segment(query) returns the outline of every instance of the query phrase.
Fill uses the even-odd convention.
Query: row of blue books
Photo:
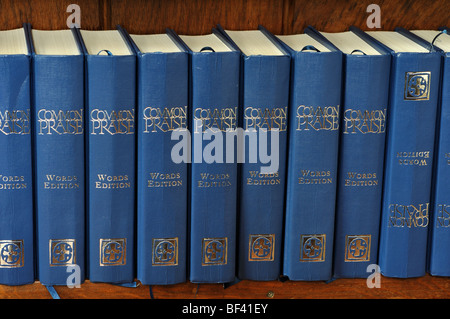
[[[430,275],[450,276],[450,170],[450,108],[449,67],[450,37],[445,30],[406,30],[365,32],[353,27],[343,33],[324,33],[309,26],[302,34],[275,36],[262,26],[258,30],[230,31],[219,26],[207,35],[180,35],[169,29],[165,34],[133,35],[123,30],[93,31],[74,29],[51,31],[36,30],[26,23],[22,29],[0,31],[0,260],[0,284],[17,285],[39,281],[45,285],[67,285],[70,273],[76,270],[81,281],[120,283],[140,282],[147,285],[184,283],[229,283],[237,279],[276,280],[283,276],[291,280],[328,280],[334,278],[367,278],[369,265],[378,265],[384,276],[405,278]]]

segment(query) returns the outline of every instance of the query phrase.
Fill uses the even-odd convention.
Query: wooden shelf
[[[169,27],[181,34],[206,34],[219,23],[226,29],[237,30],[256,29],[260,23],[275,34],[288,34],[301,33],[307,25],[311,25],[322,31],[331,32],[345,31],[352,25],[368,31],[366,22],[369,15],[366,10],[373,0],[343,0],[334,2],[323,0],[312,1],[306,0],[171,0],[76,0],[81,9],[81,29],[102,30],[113,29],[119,23],[131,33],[153,33],[162,32]],[[421,278],[405,279],[381,278],[381,288],[367,288],[365,279],[338,279],[329,283],[319,282],[260,282],[242,281],[224,289],[223,285],[186,283],[172,286],[153,286],[151,291],[154,299],[268,299],[328,299],[397,298],[445,299],[450,297],[450,279],[426,276]],[[423,0],[378,0],[381,10],[381,30],[392,30],[399,26],[409,29],[433,29],[450,24],[450,2],[446,0],[429,1]],[[0,24],[2,29],[20,28],[25,21],[31,23],[34,29],[67,29],[67,19],[70,14],[65,11],[73,0],[0,0]],[[140,285],[136,288],[127,288],[108,284],[94,283],[87,281],[79,289],[60,286],[54,287],[61,299],[151,299],[149,286]],[[0,299],[48,299],[52,298],[45,286],[38,283],[16,287],[0,286]]]
[[[84,282],[80,288],[69,288],[65,286],[53,286],[61,299],[195,299],[256,299],[260,300],[281,299],[446,299],[450,298],[450,278],[434,277],[428,275],[420,278],[398,279],[382,277],[380,281],[380,288],[368,288],[365,279],[339,279],[329,282],[304,282],[284,281],[255,282],[243,280],[226,288],[221,284],[198,284],[188,283],[166,286],[152,286],[150,291],[150,286],[142,285],[131,288],[119,286],[113,284]],[[33,284],[21,286],[0,286],[0,299],[52,299],[51,295],[45,286],[37,282]]]

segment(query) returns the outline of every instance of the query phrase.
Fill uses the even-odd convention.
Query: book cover
[[[329,280],[332,276],[335,210],[339,140],[343,56],[341,52],[313,33],[276,36],[285,46],[292,58],[288,123],[289,140],[287,174],[285,229],[283,259],[283,275],[294,281],[299,280],[311,281],[316,280]]]
[[[176,158],[172,158],[172,151],[178,141],[179,134],[188,133],[188,90],[189,74],[188,53],[173,40],[169,33],[164,34],[139,35],[131,34],[130,38],[137,52],[138,73],[136,122],[137,138],[137,278],[142,284],[151,285],[174,284],[186,281],[187,247],[188,169],[186,162],[178,162]]]
[[[217,31],[213,30],[211,34],[200,36],[175,35],[188,51],[190,63],[190,94],[189,101],[191,128],[190,134],[191,140],[191,169],[189,230],[190,234],[189,250],[190,254],[189,267],[189,281],[197,283],[225,283],[235,280],[236,239],[237,181],[237,162],[232,157],[236,155],[236,144],[230,136],[236,135],[239,97],[239,52],[233,49]]]
[[[450,123],[450,84],[449,80],[450,72],[450,36],[439,30],[414,30],[409,33],[404,29],[405,33],[412,37],[420,37],[421,41],[426,41],[426,45],[432,47],[441,53],[442,57],[439,100],[437,121],[436,126],[434,168],[433,172],[434,178],[432,182],[432,196],[430,204],[429,219],[429,232],[427,252],[428,256],[428,261],[427,269],[430,274],[434,276],[450,276],[450,254],[447,247],[450,243],[450,234],[449,230],[450,224],[450,198],[449,194],[450,184],[450,139],[448,127]]]
[[[85,212],[84,117],[84,66],[83,55],[77,37],[73,30],[49,31],[36,30],[29,27],[33,51],[32,58],[32,78],[33,92],[32,96],[35,152],[36,220],[38,272],[38,280],[45,285],[67,285],[70,274],[74,273],[79,284],[85,278]]]
[[[435,132],[439,94],[441,63],[441,54],[434,49],[405,35],[400,29],[390,32],[380,32],[372,31],[367,33],[391,50],[392,60],[386,153],[386,163],[380,236],[379,263],[381,274],[387,277],[398,277],[402,278],[423,276],[426,272],[427,240],[431,206],[432,171],[434,154]]]
[[[342,33],[320,33],[343,52],[344,64],[343,68],[342,109],[340,132],[336,206],[333,278],[368,278],[367,266],[377,263],[379,230],[381,211],[384,159],[388,105],[391,57],[389,51],[365,37],[361,31],[355,28],[350,28],[350,30]]]
[[[31,53],[25,28],[0,32],[0,42],[9,44],[0,46],[0,72],[2,76],[0,80],[0,149],[3,150],[0,162],[0,284],[7,285],[20,285],[33,283],[35,278],[34,269],[34,244],[33,193],[32,158],[31,90]]]
[[[135,149],[136,67],[136,56],[125,35],[118,29],[114,30],[97,31],[79,30],[79,36],[84,48],[86,68],[86,118],[87,151],[86,156],[87,180],[88,266],[88,277],[91,282],[129,283],[135,280],[135,177],[136,162]]]
[[[281,275],[281,254],[283,238],[283,226],[285,195],[288,109],[289,100],[290,56],[279,43],[272,38],[267,30],[261,27],[257,30],[238,31],[226,30],[218,26],[222,33],[227,36],[241,53],[240,111],[242,115],[241,126],[244,133],[242,151],[244,157],[239,168],[240,174],[238,234],[238,275],[239,279],[258,280],[275,280]]]

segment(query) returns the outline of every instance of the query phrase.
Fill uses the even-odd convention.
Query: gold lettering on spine
[[[344,113],[343,126],[343,133],[346,134],[369,134],[367,133],[378,134],[385,133],[386,129],[386,109],[372,110],[346,109]]]
[[[30,134],[30,110],[29,109],[25,110],[20,110],[8,111],[10,110],[2,111],[0,109],[0,133],[6,135],[12,135],[10,134],[19,135],[25,135]]]
[[[38,128],[38,135],[49,135],[56,134],[60,135],[67,134],[79,135],[84,133],[83,122],[83,109],[63,111],[64,110],[54,110],[40,109],[37,114]]]
[[[97,109],[93,109],[90,113],[90,120],[92,124],[90,134],[93,135],[106,135],[104,134],[112,135],[121,134],[123,135],[134,134],[134,126],[135,114],[134,110],[117,110],[112,111]]]
[[[64,176],[51,174],[47,174],[46,176],[45,174],[45,179],[43,184],[45,189],[53,190],[58,189],[76,189],[80,188],[80,185],[77,176]]]
[[[318,107],[301,105],[297,107],[296,117],[297,119],[296,131],[307,131],[311,130],[318,131],[325,130],[334,131],[339,129],[339,105],[335,106],[325,106],[327,107],[316,106]]]
[[[430,151],[418,151],[412,152],[400,151],[395,155],[397,156],[399,165],[406,166],[426,166],[428,165],[428,161],[430,158]]]
[[[379,185],[378,179],[376,173],[367,173],[351,172],[347,172],[346,176],[348,177],[344,179],[344,186],[361,186],[365,187],[366,186],[370,187]]]
[[[444,204],[440,204],[437,209],[436,216],[436,228],[442,228],[442,227],[446,228],[450,227],[450,205]]]
[[[269,174],[265,174],[261,173],[258,171],[248,171],[248,175],[246,178],[246,184],[252,186],[268,186],[279,185],[281,184],[281,180],[278,172]]]
[[[422,204],[409,205],[395,204],[389,204],[389,212],[388,227],[405,227],[410,228],[427,227],[429,220],[429,203]]]
[[[446,153],[445,152],[444,157],[446,161],[447,165],[450,165],[450,153]]]
[[[201,179],[197,181],[197,187],[201,188],[214,187],[230,187],[232,184],[230,180],[230,175],[227,173],[212,174],[208,173],[201,173],[199,174],[200,178]]]
[[[265,129],[269,131],[273,129],[277,129],[280,131],[287,131],[287,107],[269,108],[246,107],[244,111],[244,128],[247,130],[253,128],[257,130],[260,128]]]
[[[298,178],[298,184],[303,185],[329,184],[333,184],[333,179],[331,175],[331,171],[327,170],[322,171],[305,169],[301,169],[300,171],[300,175]]]
[[[97,181],[95,181],[95,188],[98,189],[126,189],[131,188],[131,183],[129,179],[128,175],[118,175],[116,176],[104,174],[97,174]]]
[[[194,133],[200,133],[204,132],[209,129],[218,129],[223,132],[236,129],[237,121],[237,107],[231,107],[222,109],[212,108],[214,109],[195,108],[194,113]]]
[[[172,187],[178,187],[183,186],[183,181],[181,178],[181,174],[179,173],[165,173],[151,172],[153,173],[149,173],[150,179],[147,180],[147,187],[151,188]]]
[[[24,176],[16,176],[18,175],[11,176],[1,175],[0,173],[0,191],[5,190],[16,190],[27,189],[28,185],[26,181]]]
[[[165,132],[172,131],[176,129],[187,129],[187,106],[183,106],[181,107],[175,107],[169,108],[147,107],[144,109],[142,114],[143,118],[143,133],[152,133],[160,131]]]

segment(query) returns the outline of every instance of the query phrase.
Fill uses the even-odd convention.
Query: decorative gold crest
[[[100,266],[120,266],[126,264],[126,238],[122,238],[118,239],[100,239]]]
[[[249,235],[249,261],[274,261],[274,254],[275,234],[266,234],[264,235]]]
[[[152,265],[155,266],[171,266],[178,265],[178,238],[164,238],[162,239],[153,239],[152,248],[153,252]]]
[[[362,262],[369,261],[370,259],[371,235],[347,235],[345,241],[346,245],[345,250],[345,262]]]
[[[213,265],[223,265],[227,264],[227,238],[204,238],[202,241],[202,266]]]
[[[429,100],[431,72],[406,72],[405,79],[405,85],[404,100]]]
[[[24,249],[23,240],[0,240],[0,268],[18,268],[24,266]]]
[[[326,238],[326,234],[310,234],[308,235],[301,235],[300,242],[301,240],[300,253],[300,262],[321,262],[325,261]]]
[[[76,243],[75,239],[50,239],[49,242],[49,246],[50,266],[61,266],[74,265],[76,262]]]

